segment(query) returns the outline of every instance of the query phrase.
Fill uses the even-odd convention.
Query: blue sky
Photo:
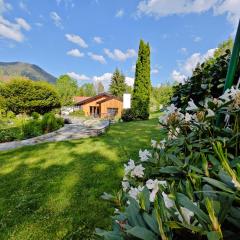
[[[218,44],[234,33],[240,15],[239,0],[123,0],[119,1],[107,0],[45,0],[37,1],[23,0],[19,1],[13,0],[0,0],[0,61],[6,62],[13,61],[21,61],[36,64],[55,76],[67,73],[76,78],[80,84],[94,81],[102,81],[107,85],[112,73],[116,67],[120,68],[127,77],[128,84],[133,84],[134,68],[136,61],[139,41],[141,38],[150,43],[151,49],[151,63],[152,71],[151,78],[154,86],[167,82],[180,81],[190,74],[196,63],[211,55]]]

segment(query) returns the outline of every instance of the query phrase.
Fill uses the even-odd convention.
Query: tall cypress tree
[[[115,96],[122,97],[125,92],[126,92],[127,88],[127,86],[125,82],[125,76],[120,72],[118,68],[114,71],[112,78],[111,77],[111,82],[109,88],[110,93]]]
[[[136,119],[148,119],[149,117],[150,98],[151,90],[150,69],[150,47],[148,43],[146,44],[142,39],[140,42],[139,48],[138,57],[136,65],[135,79],[133,92],[132,101],[132,111]]]

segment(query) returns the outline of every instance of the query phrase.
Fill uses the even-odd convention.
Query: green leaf
[[[216,187],[220,189],[230,193],[234,193],[234,191],[230,189],[227,185],[217,180],[210,178],[206,177],[202,177],[204,178],[202,179],[211,185]]]
[[[143,214],[143,218],[147,224],[150,229],[154,232],[159,235],[160,234],[157,221],[156,220],[154,217],[144,212]]]
[[[120,235],[121,234],[116,232],[110,231],[110,232],[100,229],[96,228],[95,231],[96,231],[96,235],[103,237],[104,237],[105,240],[124,240],[124,238]]]
[[[208,240],[217,240],[222,239],[221,235],[217,232],[211,231],[213,232],[208,232],[207,235]]]
[[[161,174],[162,173],[171,174],[176,174],[184,172],[178,167],[174,166],[166,166],[168,167],[163,167],[159,170]]]
[[[207,214],[205,213],[199,208],[195,205],[194,205],[192,201],[183,194],[182,193],[178,193],[176,194],[177,200],[177,202],[184,207],[195,213],[198,217],[199,218],[205,222],[208,223],[210,223],[210,220]]]
[[[203,235],[203,229],[200,227],[198,227],[190,225],[187,224],[174,221],[171,221],[164,223],[169,226],[169,227],[173,229],[177,229],[186,228],[194,232],[202,233]]]
[[[129,230],[127,230],[127,234],[129,234],[140,239],[145,240],[158,240],[158,238],[154,233],[147,229],[142,227],[134,226],[136,227],[134,227]]]

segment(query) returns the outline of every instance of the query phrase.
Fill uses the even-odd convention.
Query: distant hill
[[[7,80],[12,77],[19,76],[27,77],[28,78],[35,81],[42,80],[52,83],[54,83],[56,82],[56,78],[39,67],[37,65],[20,62],[0,62],[0,79]]]

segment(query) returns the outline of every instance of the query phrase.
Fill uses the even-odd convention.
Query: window
[[[118,108],[108,108],[107,111],[108,115],[111,116],[116,116],[118,112]]]

